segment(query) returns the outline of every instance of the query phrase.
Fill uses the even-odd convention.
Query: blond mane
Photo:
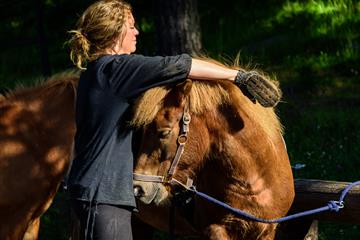
[[[193,114],[202,114],[215,108],[222,105],[233,105],[238,111],[238,113],[243,112],[251,119],[255,120],[263,127],[264,131],[272,136],[277,133],[282,131],[282,126],[277,116],[272,108],[265,108],[259,105],[258,103],[254,104],[243,94],[239,88],[230,81],[224,80],[220,81],[206,80],[198,81],[194,79],[190,93],[190,112]],[[130,124],[138,127],[151,123],[154,119],[159,110],[163,107],[163,102],[166,96],[171,90],[169,87],[158,87],[149,90],[139,97],[134,107],[134,113],[133,118]],[[212,59],[201,59],[223,66],[225,65]],[[238,64],[238,60],[236,60],[234,64],[230,67],[234,69],[241,69]],[[270,78],[261,72],[259,73],[268,79]],[[273,81],[278,86],[277,80],[270,80]]]
[[[193,81],[192,87],[190,93],[190,110],[192,113],[199,114],[211,110],[215,106],[228,103],[230,102],[230,97],[228,92],[221,85],[214,82],[206,81]],[[144,125],[146,125],[153,121],[158,111],[162,108],[164,99],[171,89],[167,87],[157,87],[149,90],[144,93],[136,102],[134,109],[134,115],[131,124],[138,127]]]
[[[252,119],[256,119],[268,134],[272,135],[276,132],[282,132],[282,127],[273,109],[271,108],[265,108],[258,104],[259,103],[254,104],[245,96],[242,93],[236,85],[229,81],[194,81],[193,82],[189,97],[190,101],[190,110],[191,114],[200,115],[222,105],[233,105],[240,112],[244,112]],[[157,113],[163,106],[164,100],[170,89],[166,87],[158,87],[149,90],[142,95],[137,101],[134,107],[134,115],[131,124],[138,127],[151,123],[155,118]]]

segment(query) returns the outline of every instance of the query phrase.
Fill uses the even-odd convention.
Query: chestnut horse
[[[72,147],[72,142],[75,130],[74,113],[75,90],[79,74],[69,74],[55,76],[41,85],[31,88],[17,90],[5,96],[0,96],[0,216],[0,240],[37,239],[40,221],[40,217],[49,207],[61,181],[64,176],[69,165],[69,157]]]
[[[140,218],[154,227],[165,231],[169,230],[169,206],[174,197],[185,189],[180,186],[185,184],[190,178],[198,190],[226,203],[231,206],[248,212],[260,218],[273,219],[286,215],[292,203],[294,195],[293,177],[286,149],[281,132],[281,125],[273,110],[253,103],[230,81],[187,81],[171,89],[162,87],[149,90],[138,100],[132,124],[142,127],[138,157],[135,163],[135,175],[134,188],[139,201]],[[207,239],[274,239],[277,224],[269,224],[254,222],[235,216],[222,208],[197,197],[195,197],[189,211],[180,206],[176,208],[175,234],[190,234],[201,235]],[[185,145],[181,157],[173,160],[180,145]],[[178,160],[173,174],[168,173],[172,162]],[[188,111],[192,119],[187,127],[183,125],[191,119],[182,119]],[[180,181],[181,184],[172,184]],[[183,129],[188,127],[188,132]],[[182,135],[178,139],[180,131]]]

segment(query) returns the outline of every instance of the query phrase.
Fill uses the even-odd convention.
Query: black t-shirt
[[[77,90],[76,109],[76,123],[77,129],[75,137],[75,157],[73,161],[68,181],[71,199],[76,199],[101,203],[131,206],[135,207],[135,201],[133,193],[133,158],[132,145],[132,129],[126,125],[131,107],[131,102],[141,93],[153,87],[161,85],[178,83],[186,79],[189,73],[192,61],[190,56],[186,54],[169,57],[147,57],[140,55],[124,55],[106,55],[88,64],[87,70],[82,73]]]

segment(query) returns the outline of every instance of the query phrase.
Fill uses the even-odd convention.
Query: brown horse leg
[[[37,240],[38,238],[40,222],[40,217],[39,217],[35,219],[29,224],[27,229],[24,235],[23,240]]]
[[[216,224],[213,224],[206,228],[205,233],[206,238],[210,240],[230,240],[230,238],[225,228],[225,226]]]

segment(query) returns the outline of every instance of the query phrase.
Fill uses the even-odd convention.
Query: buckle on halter
[[[186,125],[190,123],[191,119],[191,117],[189,113],[184,113],[183,118],[184,119],[182,119],[184,124],[186,124]]]

